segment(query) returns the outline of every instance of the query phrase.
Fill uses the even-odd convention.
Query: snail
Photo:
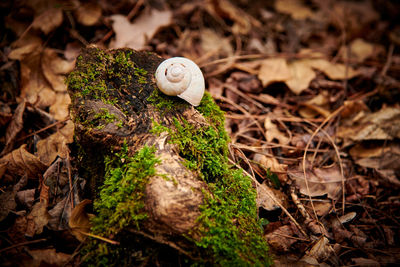
[[[170,96],[178,96],[194,106],[198,106],[204,94],[205,84],[203,75],[199,67],[192,61],[183,57],[173,57],[162,62],[158,67],[155,73],[156,84],[163,93]]]

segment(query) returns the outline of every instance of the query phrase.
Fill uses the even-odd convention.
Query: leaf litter
[[[310,265],[348,265],[373,266],[399,263],[399,188],[400,133],[399,128],[400,63],[397,19],[399,3],[364,1],[321,1],[277,0],[272,4],[264,1],[188,1],[182,5],[174,1],[159,1],[157,7],[145,1],[121,1],[116,6],[104,1],[88,3],[84,1],[26,1],[4,1],[1,29],[7,32],[2,42],[0,77],[2,88],[0,103],[1,150],[0,167],[0,223],[2,227],[0,246],[1,261],[6,265],[23,264],[33,266],[48,264],[59,266],[79,265],[79,243],[88,238],[91,200],[82,200],[86,182],[79,174],[75,156],[70,154],[70,146],[73,142],[73,124],[69,117],[70,98],[66,92],[65,77],[73,68],[80,49],[88,44],[96,44],[103,48],[127,47],[154,52],[166,57],[187,56],[199,63],[205,75],[209,91],[226,114],[226,128],[231,137],[231,160],[242,167],[255,183],[260,217],[264,220],[264,234],[275,256],[275,265],[295,264]],[[60,235],[63,241],[54,243],[51,235]]]

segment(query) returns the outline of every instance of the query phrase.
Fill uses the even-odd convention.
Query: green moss
[[[150,178],[156,174],[155,165],[161,161],[154,156],[155,148],[145,146],[133,156],[128,156],[127,149],[125,145],[121,152],[113,154],[105,159],[105,180],[100,192],[99,196],[94,203],[94,208],[98,215],[92,219],[92,233],[109,238],[112,238],[119,234],[125,227],[134,227],[139,230],[141,221],[146,219],[147,215],[144,211],[144,204],[145,188]],[[118,264],[125,261],[119,255],[123,255],[124,248],[97,241],[98,240],[91,240],[83,253],[88,253],[86,256],[86,264],[109,266]]]
[[[196,128],[185,121],[179,123],[178,119],[174,119],[174,127],[173,129],[154,123],[153,133],[159,133],[167,130],[171,137],[170,142],[177,145],[187,167],[195,171],[200,171],[200,175],[208,184],[209,192],[204,192],[205,201],[201,208],[201,214],[197,220],[199,226],[191,232],[196,236],[202,236],[199,240],[194,241],[198,247],[203,248],[211,259],[212,264],[223,266],[264,266],[272,264],[268,255],[268,247],[264,239],[261,223],[257,218],[256,193],[250,179],[242,174],[241,170],[234,170],[228,163],[228,138],[224,128],[223,113],[208,94],[207,94],[197,109],[203,114],[211,126]]]

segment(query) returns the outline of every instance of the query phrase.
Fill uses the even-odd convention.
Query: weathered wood
[[[99,218],[104,217],[104,224],[111,224],[106,226],[98,226],[100,233],[119,240],[126,240],[126,234],[140,235],[157,243],[167,245],[179,253],[193,260],[203,256],[201,262],[220,263],[224,262],[238,264],[236,258],[246,263],[268,263],[267,255],[261,255],[261,262],[255,250],[256,259],[249,259],[250,255],[241,255],[241,248],[229,248],[230,243],[219,245],[222,249],[215,249],[202,238],[205,233],[214,227],[214,214],[201,216],[205,206],[212,202],[225,201],[221,200],[212,201],[215,194],[208,183],[218,184],[216,179],[233,179],[228,173],[226,141],[227,137],[223,127],[223,120],[213,118],[215,111],[208,111],[213,108],[219,112],[210,97],[196,109],[179,98],[162,95],[155,84],[154,73],[158,65],[163,59],[155,54],[124,49],[104,51],[94,47],[88,47],[79,55],[75,71],[68,78],[68,89],[72,100],[71,114],[75,123],[76,140],[80,150],[81,168],[90,182]],[[144,191],[139,184],[132,193],[122,197],[119,188],[110,189],[114,185],[106,179],[115,179],[118,184],[122,179],[111,176],[125,168],[123,161],[127,160],[141,166],[134,158],[147,147],[151,147],[157,162],[148,168],[154,168],[154,174],[146,178]],[[237,233],[246,235],[246,227],[253,230],[257,228],[254,200],[255,196],[250,182],[241,176],[237,185],[234,179],[232,184],[237,195],[245,195],[244,200],[252,203],[237,210],[251,208],[249,219],[245,219],[246,215],[236,219],[232,213],[227,216],[224,222],[240,230],[234,234],[233,242],[249,248],[253,245],[241,241]],[[200,133],[210,137],[210,148],[214,146],[216,150],[204,155],[206,150],[196,151],[195,145],[184,145],[171,142],[184,127],[191,130],[185,134]],[[207,157],[204,161],[200,160],[197,168],[189,167],[191,157]],[[129,203],[143,208],[136,209],[124,217],[116,214],[130,209]],[[220,255],[223,260],[214,258],[224,251],[233,251],[232,255]],[[212,159],[214,152],[219,166],[214,169]],[[125,170],[124,174],[127,178],[134,169]],[[115,203],[114,196],[119,196],[121,203]],[[242,194],[238,185],[245,184]],[[198,247],[194,244],[202,240],[203,244]],[[232,203],[240,202],[242,199],[235,199]],[[219,242],[226,242],[219,235]],[[107,210],[108,204],[114,211]],[[185,146],[193,152],[185,151]],[[126,242],[120,246],[130,246]],[[106,203],[110,197],[112,203]],[[105,257],[116,258],[109,255]],[[95,249],[96,245],[89,248]]]

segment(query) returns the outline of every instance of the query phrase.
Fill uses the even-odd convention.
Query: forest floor
[[[255,0],[152,1],[136,0],[87,2],[80,0],[60,1],[22,0],[0,2],[0,89],[0,260],[3,266],[62,266],[79,264],[82,233],[73,228],[77,223],[72,209],[81,201],[85,183],[76,170],[76,159],[67,146],[73,142],[74,126],[69,116],[70,101],[65,80],[73,68],[80,49],[90,44],[106,49],[126,47],[154,52],[163,57],[183,56],[194,60],[203,70],[207,88],[226,115],[226,129],[231,139],[229,158],[260,183],[257,200],[259,215],[264,221],[264,235],[269,244],[277,266],[288,265],[384,266],[400,262],[400,22],[400,4],[396,1]]]

